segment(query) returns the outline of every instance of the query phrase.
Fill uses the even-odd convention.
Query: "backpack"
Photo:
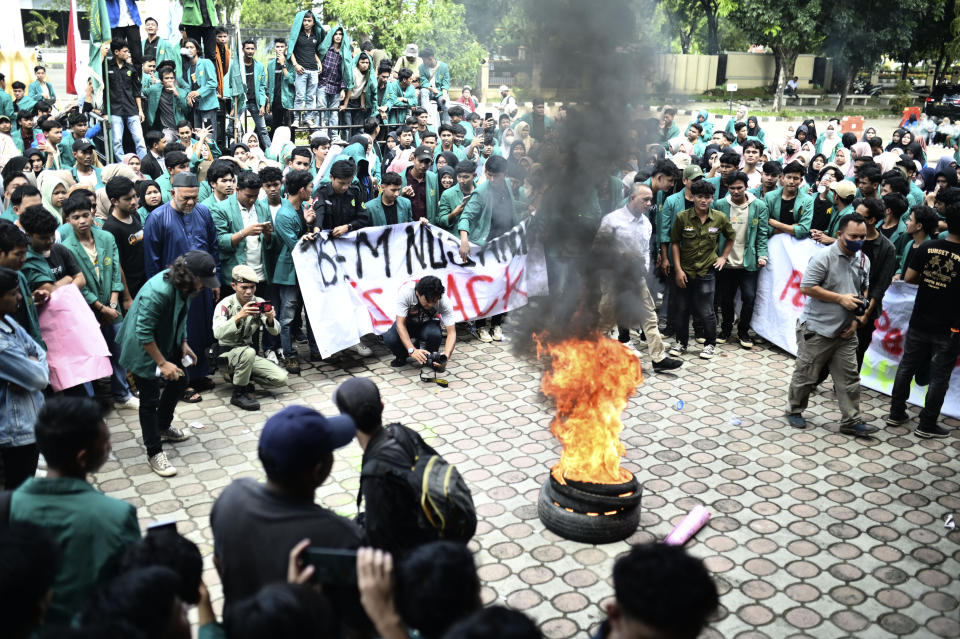
[[[364,477],[384,477],[391,476],[402,481],[409,488],[418,513],[418,527],[434,539],[450,539],[468,542],[476,532],[477,519],[471,493],[460,473],[424,442],[417,433],[399,424],[392,424],[385,427],[386,435],[369,454],[375,456],[377,450],[395,441],[408,455],[409,465],[403,466],[375,457],[364,465],[361,471],[361,488],[358,495],[357,504],[359,510],[362,500],[362,485]]]

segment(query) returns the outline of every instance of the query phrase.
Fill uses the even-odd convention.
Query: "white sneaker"
[[[482,342],[488,343],[493,341],[490,331],[486,327],[477,328],[477,335],[478,339]]]
[[[705,345],[699,354],[700,358],[706,359],[710,359],[714,356],[715,350],[715,345]]]
[[[170,477],[177,474],[177,469],[170,464],[166,457],[164,452],[161,452],[148,458],[149,465],[154,472],[160,476],[165,477]]]
[[[269,349],[265,354],[265,358],[269,361],[274,364],[279,365],[279,360],[275,351]]]
[[[130,395],[125,399],[121,401],[114,401],[114,407],[118,410],[122,409],[133,410],[139,410],[140,404],[139,400],[135,395]]]
[[[501,326],[493,326],[491,330],[491,336],[492,340],[498,342],[503,341],[503,334]]]
[[[624,345],[631,353],[639,359],[641,359],[642,355],[639,349],[631,342],[624,343]]]
[[[361,342],[353,347],[354,352],[361,357],[368,357],[372,355],[373,351],[368,347]]]

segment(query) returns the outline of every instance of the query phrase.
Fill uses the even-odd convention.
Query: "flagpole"
[[[104,98],[106,113],[106,119],[104,131],[105,149],[105,155],[108,160],[108,164],[112,164],[115,161],[112,140],[112,126],[110,100],[109,79],[109,65],[112,51],[105,56],[101,56],[103,60],[101,71],[103,74]]]

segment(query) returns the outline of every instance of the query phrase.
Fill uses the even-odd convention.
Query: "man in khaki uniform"
[[[265,388],[272,388],[286,385],[288,375],[284,369],[265,358],[257,356],[257,351],[252,345],[253,338],[262,326],[269,334],[278,335],[280,328],[275,309],[267,303],[263,311],[264,300],[255,295],[257,285],[260,280],[253,268],[244,264],[233,267],[231,285],[235,293],[220,301],[215,310],[213,321],[213,333],[221,348],[221,356],[226,359],[225,377],[232,377],[234,388],[230,403],[245,410],[258,410],[261,404],[249,395],[255,382]]]

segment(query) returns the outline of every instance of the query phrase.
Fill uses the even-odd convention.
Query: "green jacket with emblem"
[[[743,268],[748,271],[758,271],[757,259],[762,258],[768,258],[768,239],[770,228],[768,222],[769,216],[766,206],[762,200],[748,194],[747,198],[754,198],[749,201],[747,226],[743,259]],[[720,211],[730,220],[730,214],[731,204],[729,195],[713,203],[713,208]],[[721,235],[718,247],[718,251],[722,254],[726,241],[725,236]]]
[[[385,213],[381,197],[377,197],[365,203],[365,207],[370,219],[371,226],[383,226],[387,225]],[[397,223],[406,223],[412,221],[412,206],[410,201],[407,197],[399,196],[396,201],[397,213]]]
[[[242,238],[236,246],[232,244],[232,235],[243,230],[244,222],[235,193],[225,200],[208,206],[217,230],[221,264],[221,280],[224,285],[228,285],[232,280],[232,272],[234,267],[241,264],[246,264],[246,238]],[[265,273],[270,254],[269,245],[272,240],[272,234],[269,242],[261,235],[260,249],[261,253],[261,262],[264,266]],[[271,222],[271,217],[269,208],[264,209],[255,205],[258,223]]]
[[[813,210],[814,198],[805,195],[799,190],[794,205],[794,216],[796,220],[794,227],[794,236],[798,239],[809,237],[813,216]],[[766,194],[763,199],[768,211],[769,219],[780,221],[780,203],[783,186]]]
[[[192,300],[175,289],[172,282],[165,281],[164,277],[170,270],[165,270],[156,274],[147,281],[138,293],[125,318],[116,339],[121,348],[120,364],[134,375],[152,379],[156,373],[156,364],[142,346],[155,342],[161,354],[167,358],[174,357],[178,363],[181,345],[186,339],[188,311]]]
[[[85,249],[75,234],[63,239],[63,246],[69,249],[73,254],[86,281],[86,285],[80,290],[88,304],[99,302],[105,306],[109,306],[112,292],[123,292],[123,286],[118,248],[112,234],[95,227],[91,227],[97,253],[98,276]],[[117,322],[121,321],[118,317]]]

